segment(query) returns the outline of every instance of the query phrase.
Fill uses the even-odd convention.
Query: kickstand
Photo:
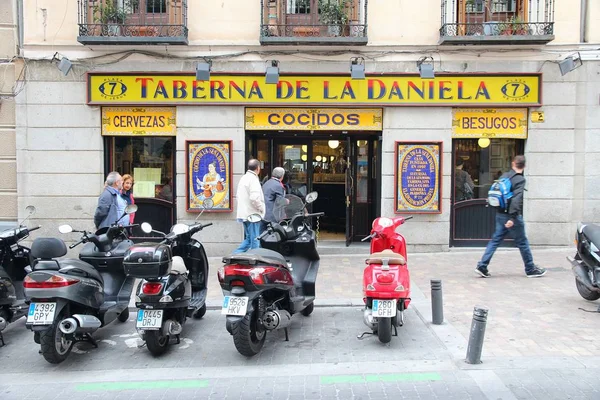
[[[84,342],[85,341],[89,341],[95,348],[98,348],[98,345],[96,341],[89,333],[85,333],[83,337]]]
[[[374,335],[374,333],[372,332],[363,332],[362,334],[358,335],[357,334],[357,339],[361,340],[365,338],[363,337],[366,335]]]
[[[146,342],[144,341],[143,343],[137,346],[138,348],[142,348],[146,346]]]
[[[176,344],[180,344],[180,336],[178,333],[176,336]]]
[[[1,347],[3,347],[5,344],[3,337],[3,335],[0,331],[0,341],[2,344],[2,346],[0,346]]]
[[[284,327],[285,337],[285,341],[289,341],[289,337],[288,332],[289,332],[287,326],[285,329]]]
[[[394,335],[392,336],[398,336],[398,333],[396,325],[394,324],[393,326],[394,330]]]

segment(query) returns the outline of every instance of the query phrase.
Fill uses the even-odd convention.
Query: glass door
[[[286,172],[284,176],[283,182],[286,188],[286,193],[296,195],[299,197],[304,198],[308,192],[309,184],[309,169],[312,170],[312,166],[308,161],[311,156],[311,150],[308,145],[300,142],[284,141],[276,141],[274,148],[274,160],[272,168],[279,167],[283,167]]]

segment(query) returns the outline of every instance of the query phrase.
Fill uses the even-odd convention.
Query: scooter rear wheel
[[[575,279],[576,285],[576,287],[581,297],[585,299],[590,301],[594,301],[600,299],[600,292],[597,292],[591,291],[577,279]]]
[[[64,361],[70,353],[74,344],[73,340],[67,340],[64,334],[59,330],[59,323],[64,319],[65,315],[61,312],[52,325],[50,329],[40,332],[39,338],[42,355],[49,363],[58,364]]]
[[[169,335],[161,335],[160,330],[145,331],[145,339],[147,347],[150,352],[153,356],[159,356],[165,353],[167,349],[169,342]]]
[[[266,331],[259,328],[258,321],[258,312],[256,309],[246,313],[243,319],[232,327],[232,333],[235,346],[239,353],[248,357],[252,357],[260,352],[266,340]]]
[[[391,341],[392,331],[392,318],[383,318],[379,317],[378,320],[378,332],[377,332],[380,342],[384,343],[388,343]]]
[[[312,303],[300,312],[304,316],[309,316],[314,310],[314,303]]]

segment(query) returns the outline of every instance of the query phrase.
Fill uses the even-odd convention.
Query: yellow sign
[[[531,122],[536,123],[541,123],[545,121],[544,112],[542,111],[535,111],[531,112]]]
[[[523,139],[527,138],[528,127],[527,114],[528,109],[453,109],[452,134],[452,138],[519,138]]]
[[[382,109],[331,109],[273,108],[269,109],[263,108],[246,108],[245,126],[247,130],[279,130],[283,129],[290,130],[382,130]]]
[[[176,136],[176,107],[103,107],[102,110],[102,135],[111,136],[130,136],[143,135],[166,136]]]
[[[509,105],[536,106],[541,104],[540,96],[541,74],[504,75],[448,74],[436,74],[435,79],[425,79],[412,75],[386,75],[368,76],[363,80],[352,80],[346,75],[326,76],[282,75],[278,84],[266,84],[264,75],[223,75],[211,74],[210,81],[196,81],[194,74],[115,74],[89,73],[88,78],[88,104],[137,105],[143,104],[166,105],[202,104],[257,105],[333,106],[337,105],[370,106],[397,106],[420,105],[454,106],[467,105],[505,106]]]

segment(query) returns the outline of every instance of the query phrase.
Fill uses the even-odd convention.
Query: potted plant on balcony
[[[324,24],[328,26],[328,34],[331,36],[341,36],[346,29],[345,29],[348,23],[347,6],[349,0],[319,0],[319,7],[320,21]]]
[[[120,27],[125,21],[128,15],[124,8],[125,7],[119,7],[116,0],[108,0],[105,4],[101,3],[94,7],[94,19],[96,23],[100,23],[102,26],[102,36],[119,36],[120,32]]]
[[[528,28],[525,21],[518,16],[513,16],[503,23],[500,24],[500,33],[503,35],[528,35]]]

